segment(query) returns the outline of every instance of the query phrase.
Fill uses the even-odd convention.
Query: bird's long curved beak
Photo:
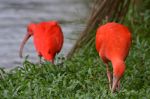
[[[27,33],[24,38],[24,39],[21,44],[20,48],[19,53],[20,58],[22,58],[22,54],[24,46],[27,41],[31,36],[29,33]]]
[[[120,77],[117,77],[113,76],[113,82],[111,91],[112,93],[115,92],[118,84],[118,82],[120,79]]]

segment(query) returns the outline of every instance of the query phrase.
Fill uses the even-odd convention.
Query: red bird
[[[96,49],[99,54],[99,55],[105,64],[106,65],[108,81],[109,81],[109,87],[111,91],[112,92],[114,92],[117,88],[119,91],[120,87],[120,80],[124,73],[126,65],[125,64],[125,60],[129,52],[130,47],[131,43],[131,34],[128,29],[128,28],[123,25],[118,23],[112,22],[113,23],[108,23],[99,27],[96,34]],[[108,62],[110,62],[112,63],[113,71],[113,83],[112,80],[112,76],[110,70],[109,72]]]
[[[27,33],[24,39],[21,44],[20,51],[19,55],[20,55],[21,58],[22,56],[22,54],[23,48],[27,40],[32,36],[33,36],[34,44],[35,47],[38,54],[40,58],[42,57],[46,60],[51,62],[54,63],[54,58],[57,53],[59,53],[62,47],[64,39],[63,37],[63,33],[60,26],[59,26],[58,22],[54,21],[50,21],[46,22],[41,22],[36,24],[34,23],[30,23],[27,27]]]

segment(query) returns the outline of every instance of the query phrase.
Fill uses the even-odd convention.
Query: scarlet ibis
[[[21,44],[20,48],[20,52],[19,53],[20,57],[22,57],[22,54],[23,48],[28,39],[32,36],[33,36],[34,44],[35,47],[38,54],[40,58],[42,57],[46,60],[51,62],[54,63],[54,58],[57,53],[59,53],[62,47],[64,39],[63,34],[63,33],[60,26],[59,26],[58,22],[54,21],[46,21],[48,22],[32,23],[28,24],[27,29],[27,33],[24,39]]]
[[[122,77],[124,73],[126,65],[125,64],[125,60],[128,55],[131,43],[131,33],[130,33],[128,28],[125,26],[121,24],[113,22],[109,22],[111,23],[108,23],[99,27],[97,30],[96,35],[96,49],[99,54],[99,55],[103,61],[106,66],[108,80],[109,82],[109,87],[111,91],[112,92],[117,91],[115,90],[120,89],[120,80]],[[112,63],[113,71],[113,82],[112,79],[112,75],[109,69],[108,63],[110,62]]]

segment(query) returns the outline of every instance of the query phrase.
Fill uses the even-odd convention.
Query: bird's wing
[[[101,29],[98,29],[96,35],[96,50],[99,52],[101,48],[104,37],[100,30]]]

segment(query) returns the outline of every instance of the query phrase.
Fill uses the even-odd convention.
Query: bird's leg
[[[108,63],[106,63],[107,75],[109,83],[109,87],[111,91],[111,89],[112,77],[111,73],[109,69]]]
[[[54,64],[54,60],[53,59],[49,61],[52,62],[50,63]]]
[[[39,56],[39,64],[42,64],[42,56],[41,55],[37,55]]]
[[[117,86],[117,91],[121,90],[120,89],[120,81],[119,79]]]

